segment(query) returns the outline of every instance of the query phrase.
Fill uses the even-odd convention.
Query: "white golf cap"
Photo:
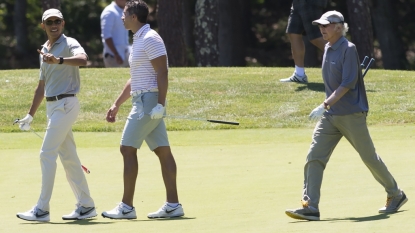
[[[42,17],[42,21],[44,21],[49,18],[52,17],[57,17],[61,19],[63,19],[63,16],[61,12],[57,9],[52,8],[50,9],[49,9],[44,12]]]
[[[328,11],[321,16],[321,18],[312,22],[313,25],[327,25],[331,23],[342,23],[344,22],[344,18],[342,14],[340,12],[336,11]]]

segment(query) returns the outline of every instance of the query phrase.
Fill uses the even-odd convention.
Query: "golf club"
[[[81,165],[82,168],[85,173],[90,174],[90,170],[85,167],[86,166]],[[38,134],[31,128],[30,127],[30,131],[34,133],[36,135],[41,139],[43,140],[43,137]],[[20,119],[16,119],[13,124],[13,125],[19,122]]]
[[[239,122],[233,122],[217,120],[208,119],[200,118],[195,118],[183,116],[164,115],[163,115],[163,118],[170,118],[183,119],[192,120],[205,121],[213,123],[224,124],[235,125],[239,125]],[[143,112],[138,119],[141,119],[144,114]],[[150,116],[151,115],[146,113],[145,115],[146,115]]]
[[[363,78],[364,78],[366,74],[375,60],[374,58],[371,58],[368,64],[365,69],[363,74]]]
[[[235,125],[239,125],[239,122],[234,122],[224,121],[208,119],[198,118],[194,118],[183,116],[176,116],[168,115],[164,115],[165,118],[170,118],[185,119],[192,120],[205,121],[213,123],[224,124]]]
[[[361,67],[364,68],[365,66],[365,64],[367,60],[369,57],[367,56],[365,56],[363,62],[361,63]]]

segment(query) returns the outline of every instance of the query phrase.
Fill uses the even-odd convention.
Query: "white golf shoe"
[[[112,210],[103,212],[102,215],[102,217],[106,218],[115,219],[136,219],[136,213],[135,208],[131,209],[126,208],[122,202],[121,202]]]
[[[95,207],[84,207],[77,204],[76,207],[77,208],[68,215],[63,215],[62,218],[64,220],[80,220],[90,218],[98,216],[97,215]]]
[[[21,219],[29,221],[35,221],[46,222],[50,221],[50,215],[48,211],[44,211],[38,208],[36,207],[38,206],[34,206],[32,209],[26,212],[21,213],[17,213],[17,215],[16,216]]]
[[[166,202],[160,209],[155,212],[151,213],[150,213],[146,216],[149,218],[167,218],[180,217],[184,215],[184,212],[181,204],[178,204],[178,206],[174,207],[169,206]]]
[[[308,79],[306,74],[303,75],[305,76],[300,76],[295,73],[295,72],[289,77],[284,79],[280,79],[280,82],[291,82],[304,83],[308,83]]]

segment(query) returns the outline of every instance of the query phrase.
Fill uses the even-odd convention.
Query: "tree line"
[[[293,66],[290,44],[285,31],[292,1],[262,0],[146,0],[151,12],[148,21],[151,27],[159,32],[165,42],[169,58],[169,64],[174,67],[193,66]],[[0,69],[35,68],[39,65],[37,50],[45,41],[46,36],[39,26],[43,11],[52,7],[60,9],[64,15],[66,23],[64,33],[68,36],[76,38],[84,47],[90,58],[89,67],[103,67],[102,52],[103,47],[100,35],[100,15],[105,6],[109,4],[111,0],[80,0],[76,1],[64,0],[3,0],[0,4]],[[390,69],[411,70],[415,69],[415,0],[331,0],[326,10],[336,10],[342,13],[350,27],[348,38],[356,44],[361,60],[366,56],[376,58],[376,67]],[[321,53],[306,40],[306,67],[317,67],[321,65]]]

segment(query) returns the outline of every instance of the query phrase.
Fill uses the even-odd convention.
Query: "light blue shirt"
[[[128,31],[125,28],[123,22],[121,18],[123,13],[123,9],[118,6],[115,2],[113,2],[109,5],[102,11],[100,19],[101,19],[101,35],[104,48],[103,54],[110,53],[108,54],[114,55],[114,53],[110,50],[108,46],[105,42],[105,39],[112,38],[117,51],[121,58],[124,60],[126,59],[125,54],[129,47]]]
[[[65,63],[61,64],[50,64],[43,62],[43,56],[39,54],[40,66],[40,70],[39,79],[45,81],[45,91],[44,96],[49,97],[56,96],[62,94],[77,94],[80,89],[80,75],[78,66],[74,66],[66,65]],[[70,57],[74,56],[78,54],[86,54],[83,48],[76,39],[70,37],[66,37],[63,33],[60,38],[53,44],[50,50],[47,49],[47,42],[43,45],[41,51],[44,53],[50,53],[57,57]]]

